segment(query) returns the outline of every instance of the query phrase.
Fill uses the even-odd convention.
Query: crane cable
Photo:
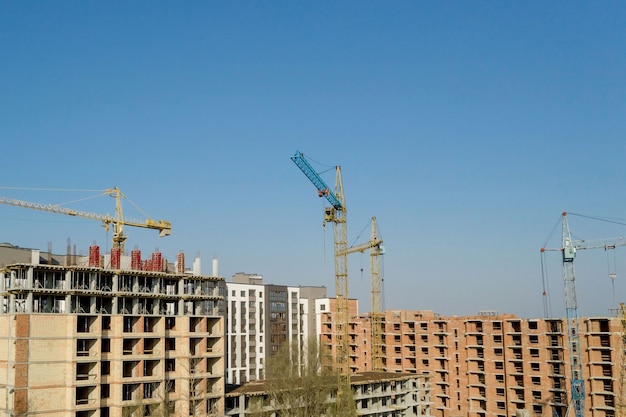
[[[379,275],[381,287],[380,289],[381,295],[380,293],[381,303],[381,313],[385,311],[385,304],[384,275],[384,256],[381,256],[379,265],[380,267]],[[383,236],[379,226],[377,224],[377,232],[379,239],[383,241],[384,242]]]
[[[554,233],[560,222],[558,219],[541,249],[541,264],[542,274],[543,296],[543,302],[544,314],[547,318],[549,313],[551,316],[551,304],[549,295],[547,271],[547,266],[545,260],[545,248]],[[607,263],[608,275],[611,280],[613,296],[613,305],[615,305],[615,279],[617,275],[616,272],[616,257],[615,252],[613,252],[614,256],[612,268],[610,257],[608,253],[609,248],[615,250],[615,247],[607,247],[604,248],[607,253]],[[579,214],[580,213],[567,212],[567,214],[580,217],[619,225],[626,226],[626,222],[620,221],[613,219],[602,217]]]
[[[616,270],[616,256],[615,247],[610,247],[608,246],[604,248],[607,255],[607,265],[608,275],[611,280],[612,290],[612,302],[613,306],[616,306],[615,293],[615,278],[617,277]],[[619,225],[626,226],[625,222],[603,217],[594,216],[586,215],[575,213],[568,213],[580,217],[604,222]],[[608,251],[613,249],[613,264],[611,265],[610,257]]]
[[[545,261],[545,248],[552,237],[554,233],[561,221],[561,216],[559,216],[548,236],[544,242],[540,252],[541,256],[541,264],[542,286],[542,300],[544,313],[544,317],[547,318],[552,315],[551,308],[550,291],[549,293],[548,276],[547,265]]]
[[[596,220],[619,225],[626,226],[626,223],[624,222],[619,221],[607,218],[592,216],[574,213],[568,212],[568,214],[593,220]]]
[[[605,246],[605,250],[607,257],[607,263],[608,277],[610,278],[612,287],[612,303],[614,307],[617,307],[615,296],[615,278],[617,277],[616,268],[617,263],[616,262],[616,253],[614,245],[613,247]],[[613,250],[613,258],[611,263],[611,258],[609,254],[609,250]]]
[[[90,189],[74,189],[52,188],[23,187],[0,186],[0,189],[9,190],[36,191],[72,192],[98,192],[99,194],[86,197],[79,199],[51,205],[61,207],[87,200],[109,195],[106,190]],[[122,198],[126,200],[140,213],[147,218],[151,217],[142,209],[123,193],[120,193]]]
[[[545,251],[541,251],[541,264],[542,282],[543,290],[542,295],[544,314],[544,318],[548,318],[552,315],[551,308],[550,294],[548,286],[548,280],[547,265],[545,261]]]

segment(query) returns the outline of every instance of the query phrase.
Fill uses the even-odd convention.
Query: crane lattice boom
[[[107,232],[112,224],[113,226],[113,247],[120,247],[123,253],[126,236],[123,231],[124,226],[128,226],[158,230],[161,237],[171,235],[171,222],[164,220],[159,220],[147,219],[144,221],[123,219],[123,214],[121,200],[125,195],[116,187],[103,191],[103,194],[111,196],[116,199],[116,215],[112,216],[61,207],[57,205],[32,202],[15,199],[0,197],[0,203],[11,206],[37,210],[101,221]]]

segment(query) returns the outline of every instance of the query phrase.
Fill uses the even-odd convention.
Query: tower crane
[[[621,360],[619,366],[619,379],[618,400],[616,405],[617,417],[626,417],[626,304],[620,302],[619,310],[621,321],[621,334],[622,338],[621,343],[620,356]]]
[[[347,248],[347,254],[352,253],[370,251],[370,275],[371,297],[371,323],[372,371],[383,371],[383,343],[382,339],[383,331],[382,303],[381,288],[380,255],[384,254],[383,240],[378,237],[376,222],[376,218],[374,215],[371,220],[371,233],[369,242]]]
[[[291,158],[296,165],[317,188],[319,197],[324,197],[332,206],[324,208],[324,221],[333,223],[334,235],[335,283],[336,298],[335,309],[336,347],[337,351],[335,359],[338,377],[337,409],[341,410],[340,415],[356,414],[351,411],[345,412],[354,408],[353,402],[350,398],[351,394],[349,363],[349,312],[348,308],[347,237],[347,231],[346,210],[340,166],[336,166],[336,178],[335,193],[331,190],[325,182],[313,168],[301,152],[297,151]]]
[[[101,221],[107,233],[112,224],[113,230],[113,248],[119,248],[123,254],[124,246],[127,237],[124,233],[124,226],[130,226],[158,230],[161,237],[171,235],[171,222],[166,220],[159,220],[147,219],[144,221],[130,220],[124,219],[121,199],[127,197],[116,187],[103,190],[102,194],[115,198],[116,202],[116,212],[115,216],[105,215],[67,208],[52,204],[44,204],[3,197],[0,197],[0,204],[55,213]]]
[[[568,334],[571,378],[570,382],[571,392],[571,405],[574,409],[575,417],[584,417],[585,411],[585,382],[583,378],[583,371],[581,351],[577,301],[575,283],[574,258],[578,250],[602,248],[606,250],[621,246],[626,245],[626,239],[621,237],[595,240],[574,240],[571,235],[567,218],[567,212],[562,212],[562,248],[541,248],[542,255],[546,251],[562,251],[562,273],[564,285],[566,315]]]

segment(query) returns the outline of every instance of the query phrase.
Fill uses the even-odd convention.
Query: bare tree
[[[267,358],[266,367],[266,378],[268,386],[268,398],[273,408],[279,412],[282,417],[304,417],[329,415],[329,399],[332,393],[337,391],[337,380],[336,375],[327,371],[321,365],[321,356],[319,347],[316,340],[312,339],[307,345],[301,348],[296,342],[283,344],[277,353]]]
[[[202,378],[194,378],[194,375],[201,372],[202,358],[189,356],[189,359],[181,359],[177,360],[175,368],[179,368],[178,379],[183,385],[187,384],[187,390],[181,389],[181,385],[178,385],[178,392],[176,389],[177,385],[174,379],[167,379],[162,387],[156,383],[153,389],[154,394],[153,398],[158,398],[158,402],[147,405],[147,415],[151,417],[169,417],[177,415],[175,408],[177,402],[182,404],[187,403],[188,411],[188,416],[199,417],[217,417],[223,415],[219,411],[219,407],[218,402],[205,398],[202,383]],[[208,405],[204,405],[204,401],[209,401]]]

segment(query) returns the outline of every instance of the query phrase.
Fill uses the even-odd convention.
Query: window
[[[539,357],[539,350],[537,349],[532,348],[531,350],[530,348],[530,356],[533,357]]]
[[[497,396],[504,396],[505,394],[505,392],[504,388],[497,388],[496,391]]]
[[[532,362],[531,365],[531,370],[536,371],[540,371],[540,364],[537,362]]]
[[[502,343],[502,335],[493,335],[493,339],[494,343]]]
[[[532,391],[532,393],[533,399],[537,400],[541,400],[541,391]]]
[[[165,388],[166,392],[171,393],[176,392],[176,381],[174,380],[166,380],[165,383]]]
[[[538,337],[538,335],[529,335],[529,342],[533,344],[537,344],[539,342]]]
[[[166,338],[165,341],[165,346],[167,351],[171,351],[176,350],[175,343],[175,339],[173,338]]]
[[[174,330],[176,326],[176,318],[174,317],[166,317],[165,326],[166,324],[166,330]]]
[[[535,385],[539,385],[541,384],[540,377],[536,376],[532,376],[534,377],[531,377],[532,384]]]
[[[419,324],[422,326],[420,327],[424,330],[427,330],[427,323],[423,322]]]
[[[497,403],[497,408],[501,410],[504,410],[505,408],[505,402],[499,401]]]
[[[101,375],[109,375],[110,373],[110,361],[101,361]]]
[[[426,335],[422,335],[421,337],[422,341],[427,342],[428,340],[428,336]]]
[[[495,348],[494,351],[495,356],[502,356],[503,352],[502,348]]]
[[[504,368],[504,363],[501,361],[495,361],[495,369],[499,370],[503,370]]]
[[[502,326],[502,323],[498,321],[497,322],[493,322],[493,329],[496,330],[501,330]]]
[[[529,329],[534,330],[536,330],[538,327],[538,322],[536,321],[529,321],[528,324]]]
[[[240,291],[240,295],[241,297],[245,297],[245,291]]]
[[[499,382],[504,382],[504,375],[502,374],[496,374],[495,377],[496,381]]]

